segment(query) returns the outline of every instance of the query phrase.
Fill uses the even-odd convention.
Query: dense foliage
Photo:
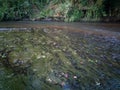
[[[108,17],[106,18],[112,17],[112,19],[119,19],[120,15],[120,1],[118,0],[0,0],[0,20],[21,20],[26,18],[29,19],[38,19],[52,17],[63,17],[63,20],[68,21],[85,20],[99,20],[104,17]]]

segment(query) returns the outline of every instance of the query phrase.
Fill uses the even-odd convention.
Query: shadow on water
[[[64,30],[53,28],[30,29],[20,30],[15,28],[15,29],[8,31],[1,31],[0,34],[0,90],[119,90],[120,88],[120,40],[114,37],[105,36],[101,35],[97,35],[92,33],[80,32],[82,33],[67,31],[69,30]]]

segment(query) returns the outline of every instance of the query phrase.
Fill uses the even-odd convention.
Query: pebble
[[[42,58],[45,58],[47,56],[43,55]]]
[[[62,81],[61,86],[64,86],[65,84],[65,82],[63,82]]]
[[[49,81],[51,84],[52,80],[50,78],[46,80]]]
[[[100,82],[96,82],[96,85],[99,86],[100,84]]]
[[[34,72],[38,71],[36,70],[38,69],[33,69]]]
[[[67,78],[68,78],[68,74],[64,74],[64,77]]]
[[[77,76],[72,77],[75,79],[77,79]]]

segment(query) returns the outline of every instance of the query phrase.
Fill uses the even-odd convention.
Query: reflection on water
[[[119,90],[120,88],[120,40],[114,38],[97,35],[92,34],[88,33],[84,33],[70,32],[66,30],[61,30],[44,28],[42,29],[33,29],[22,31],[17,30],[7,31],[0,32],[0,90]]]

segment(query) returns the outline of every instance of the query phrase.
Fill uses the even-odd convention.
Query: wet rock
[[[78,81],[74,80],[73,79],[72,86],[75,88],[79,88],[80,87],[80,83]]]
[[[49,78],[46,80],[51,83],[52,83],[52,80]]]
[[[20,66],[24,64],[24,61],[17,59],[13,61],[13,64],[16,66]]]
[[[65,86],[65,82],[61,82],[61,86],[64,87]]]
[[[37,70],[38,69],[33,69],[33,72],[36,72]]]
[[[100,84],[100,82],[96,82],[96,85],[99,86]]]
[[[39,79],[36,79],[32,81],[32,88],[35,90],[41,90],[41,83]]]
[[[44,55],[39,55],[38,54],[37,59],[46,58],[46,56]]]
[[[117,54],[113,53],[112,56],[113,59],[116,60],[120,60],[120,54]]]
[[[67,73],[63,75],[65,76],[63,77],[68,78],[68,74]]]
[[[77,76],[73,76],[74,79],[77,79]]]
[[[45,28],[43,30],[45,33],[49,33],[49,29]]]
[[[63,90],[71,90],[71,88],[69,84],[63,82],[61,85],[62,85]]]
[[[120,75],[120,70],[116,68],[111,67],[113,68],[113,72]]]

